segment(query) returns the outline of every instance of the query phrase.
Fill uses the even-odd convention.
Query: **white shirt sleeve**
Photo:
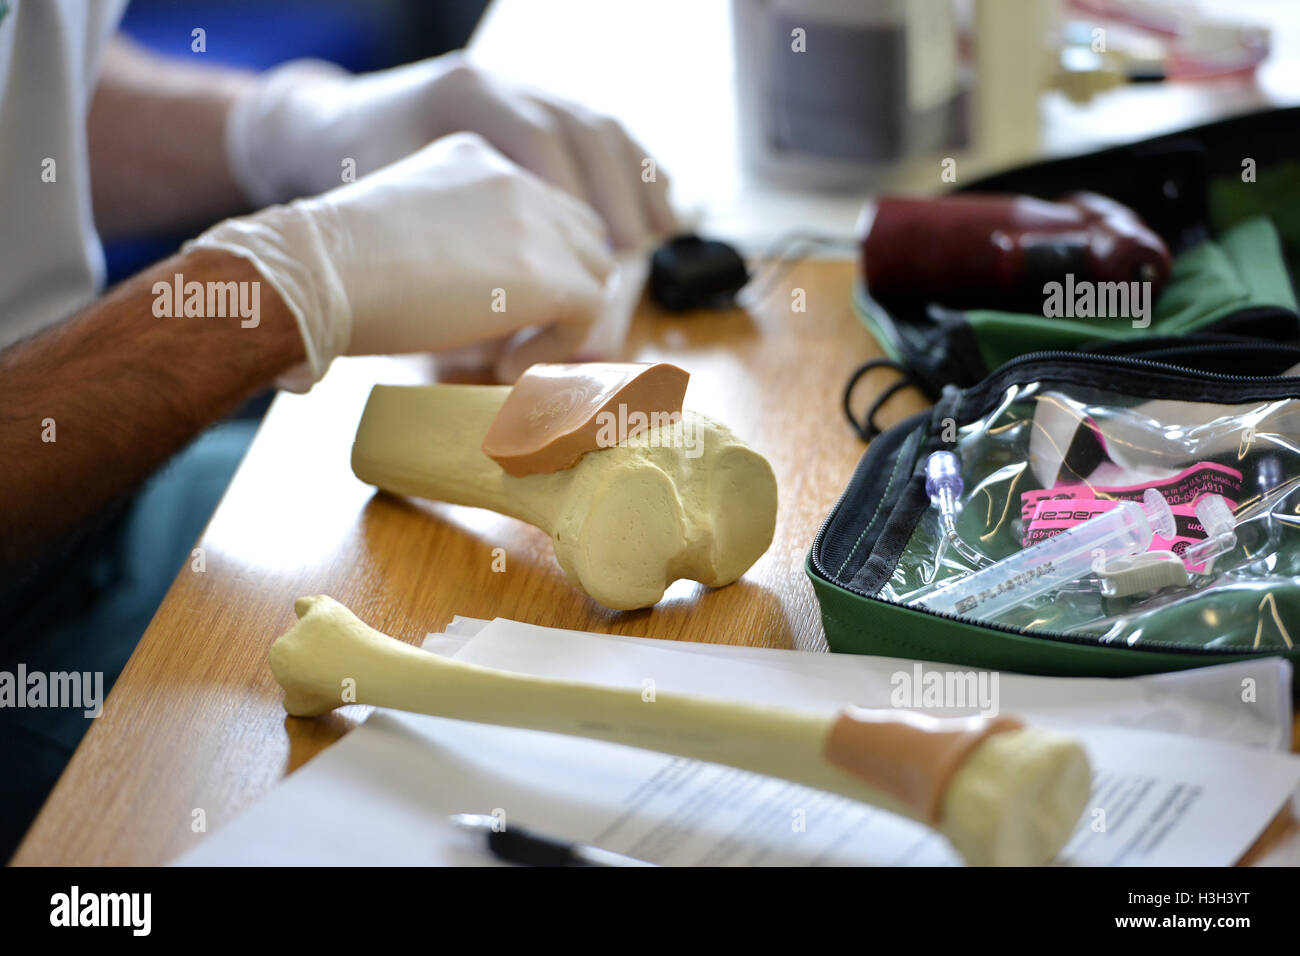
[[[0,167],[0,331],[0,349],[63,319],[89,304],[104,282],[103,252],[93,222],[86,122],[103,50],[116,31],[127,0],[10,0],[0,3]]]

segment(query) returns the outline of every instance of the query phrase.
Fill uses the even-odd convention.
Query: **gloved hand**
[[[588,206],[513,164],[476,135],[462,132],[439,140],[381,171],[318,196],[220,223],[186,246],[221,248],[251,261],[294,313],[305,341],[308,368],[281,379],[281,386],[302,391],[321,377],[335,355],[436,351],[516,334],[498,365],[498,376],[511,381],[529,364],[568,357],[600,310],[606,277],[612,266],[601,221]]]
[[[452,54],[358,77],[323,61],[294,61],[264,74],[234,105],[227,123],[226,150],[232,172],[249,199],[259,206],[325,191],[340,184],[351,160],[358,178],[412,153],[434,139],[458,131],[477,132],[513,161],[592,205],[605,220],[616,246],[633,249],[675,228],[675,219],[667,199],[668,180],[662,171],[645,165],[652,158],[612,119],[547,96],[526,92],[469,64],[461,54]]]

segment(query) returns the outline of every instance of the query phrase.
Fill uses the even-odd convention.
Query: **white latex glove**
[[[250,260],[295,315],[304,338],[308,366],[281,380],[281,386],[303,391],[322,376],[338,354],[388,354],[448,349],[516,334],[498,364],[498,376],[510,381],[531,363],[566,358],[584,338],[601,305],[605,279],[612,266],[601,221],[589,207],[510,162],[473,133],[448,136],[367,177],[323,194],[220,223],[186,246],[216,247]]]
[[[510,159],[593,206],[601,214],[617,247],[634,248],[676,228],[667,196],[668,180],[646,151],[632,140],[617,121],[574,104],[520,89],[471,65],[461,54],[452,54],[358,77],[324,61],[294,61],[264,74],[234,105],[227,124],[226,149],[232,173],[250,199],[259,206],[324,191],[339,185],[350,161],[358,178],[412,153],[434,139],[458,131],[476,131]]]

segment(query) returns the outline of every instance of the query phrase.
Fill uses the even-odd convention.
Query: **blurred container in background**
[[[1046,39],[1058,5],[1051,0],[732,0],[738,143],[745,168],[767,182],[782,186],[836,190],[858,189],[875,183],[901,162],[930,155],[940,158],[973,147],[990,156],[1014,156],[1032,150],[1038,139],[1037,101],[1047,82]]]
[[[742,159],[749,170],[770,183],[845,190],[869,183],[887,166],[918,154],[964,145],[967,140],[968,95],[959,52],[953,0],[732,0],[738,132]]]

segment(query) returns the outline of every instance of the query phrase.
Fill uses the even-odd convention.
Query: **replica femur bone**
[[[643,701],[640,691],[512,673],[442,658],[372,629],[332,598],[300,597],[294,607],[300,620],[271,646],[270,667],[285,691],[285,709],[294,716],[318,716],[346,703],[359,703],[469,721],[560,733],[619,743],[717,763],[785,779],[878,806],[928,824],[946,836],[968,863],[979,865],[1031,865],[1049,862],[1065,844],[1089,797],[1092,776],[1082,746],[1070,738],[1009,721],[988,722],[981,718],[944,720],[899,710],[863,711],[848,707],[833,716],[660,691],[653,702]]]

